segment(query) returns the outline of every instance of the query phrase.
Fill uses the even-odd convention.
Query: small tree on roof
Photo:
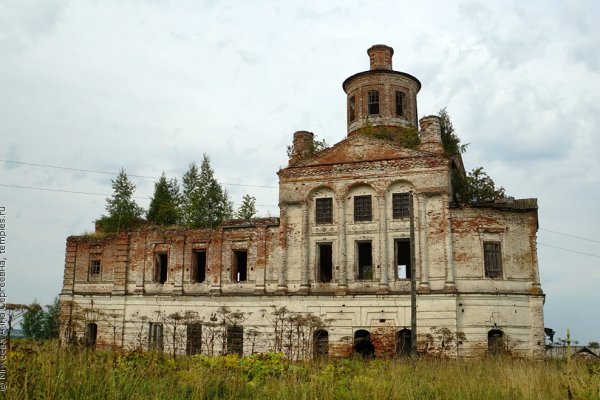
[[[104,231],[111,232],[117,232],[125,230],[131,227],[133,223],[142,218],[143,210],[133,199],[133,195],[136,187],[134,183],[129,180],[123,168],[122,167],[115,180],[112,180],[113,193],[112,196],[106,199],[106,210],[109,214],[101,217],[99,221],[101,227]]]

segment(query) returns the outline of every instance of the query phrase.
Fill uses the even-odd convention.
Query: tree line
[[[153,195],[147,211],[138,205],[133,196],[137,185],[130,181],[125,171],[121,169],[116,178],[112,181],[113,195],[106,199],[106,215],[102,215],[97,222],[103,232],[118,232],[128,229],[144,220],[159,225],[182,225],[195,228],[215,228],[225,221],[235,217],[249,221],[254,218],[257,213],[254,197],[246,194],[239,209],[235,213],[227,191],[216,179],[208,155],[204,154],[200,168],[195,162],[190,164],[188,169],[183,176],[181,186],[176,178],[167,179],[165,173],[155,182]]]

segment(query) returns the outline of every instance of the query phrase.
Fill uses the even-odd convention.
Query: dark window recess
[[[357,242],[358,270],[358,280],[369,280],[373,278],[372,253],[372,242]]]
[[[165,283],[167,279],[168,257],[167,253],[155,253],[155,260],[154,281],[163,284]]]
[[[188,355],[201,354],[202,350],[202,324],[198,323],[187,324],[187,326],[186,354]]]
[[[369,115],[378,115],[379,113],[379,95],[378,91],[368,91],[368,111]]]
[[[333,268],[332,251],[332,243],[326,244],[319,244],[318,247],[318,278],[320,282],[330,282],[332,279]]]
[[[399,116],[404,116],[404,105],[405,93],[401,91],[396,91],[395,95],[396,99],[396,115]]]
[[[410,239],[401,239],[395,241],[396,249],[396,279],[411,279],[411,258]]]
[[[320,329],[313,333],[313,358],[326,357],[329,351],[329,346],[328,331]]]
[[[84,335],[85,342],[85,346],[91,348],[95,348],[95,347],[97,340],[97,324],[95,323],[88,323],[85,328],[85,337]]]
[[[366,330],[361,329],[354,332],[354,352],[360,354],[364,358],[371,358],[375,356],[375,348],[371,340],[370,332]]]
[[[101,261],[99,260],[91,260],[90,267],[90,274],[93,275],[100,275],[101,269]]]
[[[163,350],[163,325],[160,323],[150,323],[149,328],[149,337],[148,341],[150,350],[154,350],[161,351]]]
[[[397,332],[397,339],[396,348],[398,356],[405,356],[410,355],[411,349],[411,329],[403,329]]]
[[[353,95],[349,100],[349,108],[348,106],[349,112],[349,121],[352,122],[355,120],[355,98]]]
[[[410,202],[409,193],[393,193],[392,197],[393,219],[401,219],[410,217]]]
[[[227,326],[226,333],[227,354],[234,354],[243,355],[243,327],[235,325],[236,326]]]
[[[488,332],[488,353],[491,355],[501,355],[504,351],[504,335],[502,331],[497,329],[493,329]]]
[[[247,280],[247,250],[235,250],[233,253],[233,257],[232,280],[235,282],[242,282]]]
[[[372,216],[371,195],[363,195],[361,196],[354,196],[354,222],[363,221],[372,221]]]
[[[192,278],[194,282],[204,282],[206,278],[206,250],[196,250],[193,254],[193,269],[192,274],[193,272]]]
[[[500,242],[484,242],[484,263],[485,275],[486,277],[495,278],[500,277],[502,272],[501,257]]]
[[[315,205],[315,218],[317,224],[331,224],[333,221],[333,198],[317,198]]]

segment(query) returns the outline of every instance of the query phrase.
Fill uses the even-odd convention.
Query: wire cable
[[[582,237],[574,235],[556,231],[551,230],[542,228],[539,229],[541,230],[557,234],[561,235],[578,239],[596,243],[600,243],[600,240],[596,240]]]
[[[544,244],[545,243],[536,242],[540,245],[557,249],[574,253],[585,255],[597,258],[600,258],[600,256],[594,254],[578,251],[565,248],[552,245]]]
[[[118,175],[118,173],[105,171],[94,170],[84,169],[69,167],[57,166],[45,164],[41,164],[24,162],[2,159],[0,161],[8,163],[31,166],[64,170],[101,174],[110,175]],[[265,185],[244,184],[236,183],[222,183],[223,185],[232,186],[239,186],[246,187],[261,188],[278,189],[278,187]],[[130,177],[149,179],[157,180],[159,178],[152,176],[139,175],[131,174],[126,174]]]

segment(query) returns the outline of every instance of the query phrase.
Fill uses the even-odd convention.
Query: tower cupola
[[[418,122],[416,97],[421,87],[419,80],[412,75],[392,69],[393,48],[382,44],[375,44],[367,50],[370,60],[370,70],[358,73],[346,79],[343,84],[343,88],[347,96],[347,118],[348,136],[367,128],[392,131],[405,127],[417,127]]]

